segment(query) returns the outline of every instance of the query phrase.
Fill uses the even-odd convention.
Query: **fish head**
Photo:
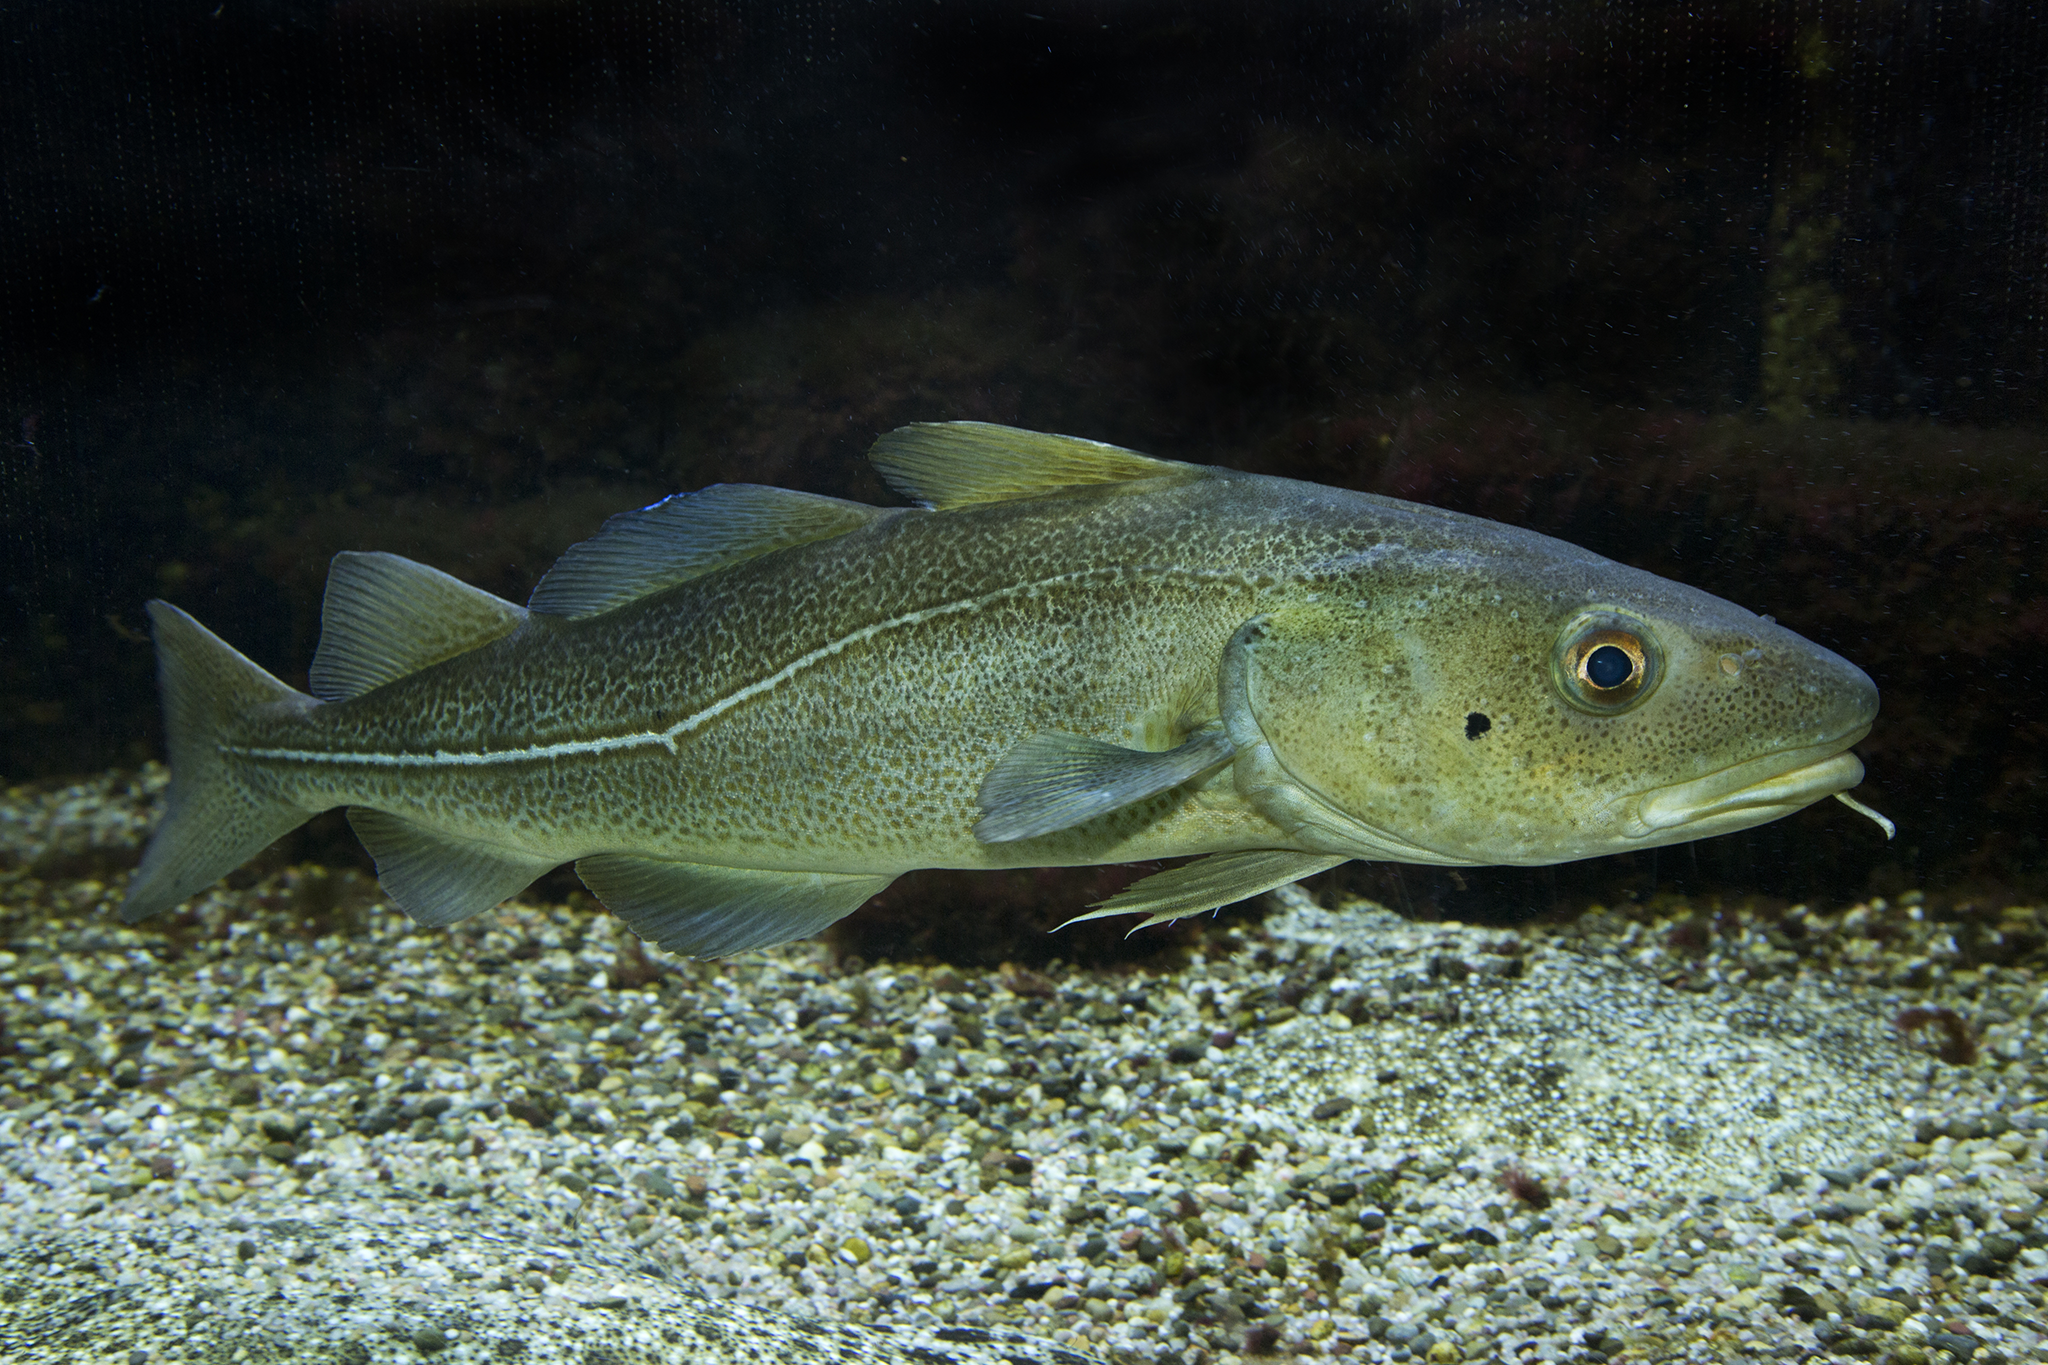
[[[1541,865],[1690,840],[1763,824],[1858,784],[1864,768],[1849,748],[1867,733],[1878,710],[1877,688],[1857,666],[1766,618],[1708,594],[1526,532],[1529,542],[1492,555],[1467,550],[1315,584],[1240,631],[1225,667],[1222,706],[1238,751],[1237,787],[1309,847],[1409,862]]]

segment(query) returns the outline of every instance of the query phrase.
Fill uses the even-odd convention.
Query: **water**
[[[1020,14],[544,6],[490,13],[368,5],[225,11],[199,27],[147,7],[18,26],[7,83],[10,142],[0,354],[8,596],[0,769],[19,778],[88,772],[159,751],[141,601],[168,595],[289,680],[309,661],[326,558],[340,548],[390,548],[520,600],[552,557],[614,510],[721,478],[885,497],[859,456],[875,434],[907,419],[983,417],[1432,501],[1549,531],[1771,613],[1871,671],[1885,695],[1866,784],[1906,832],[1883,850],[1837,809],[1659,859],[1529,876],[1407,874],[1380,893],[1467,916],[1665,887],[1800,896],[1925,887],[1983,896],[2039,883],[2043,352],[2038,84],[2021,78],[2044,40],[2014,13],[1835,8],[1683,11],[1655,24],[1577,7],[1367,7]]]
[[[615,511],[722,479],[887,501],[861,456],[876,435],[908,420],[984,418],[1420,500],[1539,529],[1764,611],[1868,670],[1884,697],[1858,794],[1899,823],[1893,843],[1832,802],[1755,831],[1647,854],[1530,871],[1347,865],[1316,887],[1325,903],[1356,892],[1415,917],[1504,925],[1612,907],[1708,951],[1728,932],[1877,902],[1950,926],[1960,970],[2031,971],[2041,943],[2005,910],[2047,890],[2048,602],[2048,298],[2042,29],[2022,7],[1848,4],[1108,6],[319,5],[282,1],[212,10],[141,5],[0,17],[0,585],[0,772],[13,784],[91,778],[162,754],[142,602],[166,596],[294,685],[311,659],[327,558],[343,548],[397,551],[519,601],[556,555]],[[913,875],[839,931],[837,950],[870,961],[1171,966],[1190,940],[1099,925],[1046,936],[1104,874]],[[368,864],[331,818],[287,840],[251,876],[302,862],[348,878]],[[119,879],[133,840],[40,866],[52,883]],[[42,905],[8,905],[9,933],[33,937]]]

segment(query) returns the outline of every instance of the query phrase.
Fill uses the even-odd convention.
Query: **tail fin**
[[[316,813],[249,790],[220,752],[217,740],[231,717],[278,702],[318,703],[270,675],[179,609],[159,600],[148,603],[158,657],[159,680],[172,774],[164,815],[149,843],[119,914],[129,924],[168,908],[207,887]]]

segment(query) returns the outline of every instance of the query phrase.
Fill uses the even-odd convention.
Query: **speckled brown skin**
[[[272,705],[238,719],[221,738],[250,788],[308,810],[355,804],[556,860],[612,851],[748,868],[889,874],[915,868],[1093,864],[1238,849],[1293,849],[1438,862],[1545,864],[1716,833],[1777,817],[1856,781],[1843,759],[1830,786],[1689,823],[1644,824],[1645,796],[1749,762],[1760,777],[1847,750],[1875,715],[1876,690],[1850,663],[1740,607],[1521,529],[1393,500],[1230,470],[1201,470],[942,511],[900,510],[838,539],[786,548],[582,621],[535,616],[507,637],[346,702]],[[1220,718],[1240,745],[1238,759],[1204,778],[1060,833],[995,845],[976,841],[977,786],[1007,749],[1040,731],[1067,731],[1138,749],[1165,749]],[[1591,715],[1569,704],[1551,666],[1561,631],[1591,606],[1635,614],[1662,649],[1662,679],[1643,703],[1621,715]],[[476,754],[669,731],[690,716],[702,720],[663,743],[513,761],[396,767],[369,762],[233,757],[235,749],[381,755]],[[1219,685],[1234,634],[1263,617],[1241,640],[1236,694]],[[1475,712],[1491,727],[1468,739]]]

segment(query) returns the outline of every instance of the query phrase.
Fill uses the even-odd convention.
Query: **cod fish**
[[[1541,865],[1701,838],[1764,823],[1855,786],[1879,698],[1863,671],[1759,614],[1528,530],[1385,497],[1162,459],[1083,439],[956,421],[908,426],[881,437],[870,458],[913,507],[885,508],[772,487],[722,484],[616,516],[547,571],[524,608],[389,553],[341,553],[332,562],[308,696],[275,679],[174,606],[150,602],[172,773],[166,809],[120,911],[131,923],[192,896],[319,811],[344,805],[390,899],[423,925],[446,925],[492,907],[565,861],[636,934],[677,952],[711,957],[800,938],[841,919],[908,869],[1084,865],[1208,855],[1142,880],[1080,918],[1143,912],[1152,924],[1247,898],[1355,858],[1444,865]]]

